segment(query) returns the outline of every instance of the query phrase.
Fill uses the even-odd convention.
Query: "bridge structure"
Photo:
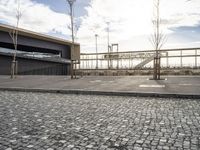
[[[80,64],[77,68],[79,69],[77,70],[134,70],[149,69],[153,69],[153,62],[155,55],[155,50],[143,50],[141,51],[121,51],[106,53],[81,53],[80,58]],[[160,58],[161,56],[161,69],[172,68],[170,69],[176,68],[180,69],[182,68],[186,68],[199,69],[200,67],[200,48],[180,48],[178,49],[165,49],[159,50]],[[96,68],[95,67],[97,61],[99,65],[98,69]]]

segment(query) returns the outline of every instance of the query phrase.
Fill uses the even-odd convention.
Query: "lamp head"
[[[70,5],[74,5],[72,4],[77,0],[67,0],[67,1]]]

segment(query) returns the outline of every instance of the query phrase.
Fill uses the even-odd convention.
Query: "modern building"
[[[80,58],[80,44],[76,43],[74,44],[74,48],[73,52],[71,48],[72,46],[72,42],[58,38],[38,33],[23,29],[18,29],[18,41],[16,55],[16,59],[18,63],[18,74],[23,75],[25,74],[30,75],[66,75],[70,74],[70,67],[71,61],[72,57]],[[0,24],[0,75],[9,75],[11,71],[11,64],[15,51],[13,42],[10,34],[12,34],[15,28],[11,26]]]

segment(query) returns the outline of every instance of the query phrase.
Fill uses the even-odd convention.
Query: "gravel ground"
[[[35,150],[65,150],[72,149],[76,150],[91,149],[127,150],[135,149],[139,150],[146,149],[192,149],[196,150],[200,149],[200,100],[180,99],[143,98],[134,97],[101,96],[73,95],[38,93],[8,92],[0,92],[0,150],[24,150],[28,149]]]

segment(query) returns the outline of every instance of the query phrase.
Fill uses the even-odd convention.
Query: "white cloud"
[[[200,20],[199,18],[200,16],[199,9],[200,11],[200,1],[198,0],[170,0],[166,1],[162,0],[162,17],[165,19],[169,19],[167,20],[171,21],[171,24],[169,24],[169,27],[174,26],[172,27],[187,26],[194,26],[198,24]]]
[[[47,6],[43,4],[38,3],[34,1],[28,0],[20,0],[20,9],[22,13],[22,18],[21,16],[19,27],[38,32],[43,33],[48,33],[52,32],[56,33],[56,32],[64,34],[70,34],[69,30],[67,26],[70,24],[69,18],[70,17],[64,14],[58,13],[52,10]],[[0,0],[0,21],[2,21],[14,26],[16,25],[16,20],[17,0]]]
[[[126,51],[142,49],[151,49],[152,47],[149,41],[149,38],[153,28],[151,21],[153,17],[153,0],[91,0],[91,4],[86,9],[88,15],[80,17],[82,22],[77,34],[78,40],[81,44],[82,53],[87,51],[91,52],[95,50],[95,39],[94,35],[97,33],[99,35],[98,42],[99,51],[107,51],[107,34],[106,30],[107,26],[106,22],[110,21],[110,43],[119,43],[120,49],[122,51]],[[59,33],[53,35],[64,35],[70,37],[70,30],[66,27],[70,24],[69,15],[58,13],[52,10],[46,5],[30,0],[20,0],[23,13],[20,23],[20,27],[34,31],[48,34],[55,33]],[[170,28],[174,28],[182,26],[197,26],[200,22],[200,0],[161,0],[161,17],[163,21],[162,30],[169,36],[169,40],[173,32]],[[0,0],[0,21],[6,22],[12,25],[16,25],[16,20],[15,16],[16,12],[16,0]],[[182,40],[173,38],[173,44],[172,44],[170,39],[165,45],[165,46],[176,44],[176,42],[180,43]],[[194,32],[193,34],[198,34]],[[79,10],[75,10],[75,12]]]
[[[94,50],[94,35],[95,33],[99,34],[99,47],[100,51],[106,51],[107,48],[106,43],[107,43],[106,22],[109,21],[111,30],[110,34],[111,38],[111,43],[119,43],[121,48],[120,50],[134,50],[135,48],[140,49],[152,48],[150,44],[148,39],[152,31],[152,25],[151,21],[153,17],[153,0],[96,0],[92,0],[91,5],[87,7],[88,15],[82,18],[82,24],[79,30],[78,34],[79,40],[82,45],[82,49],[85,51],[90,51]],[[200,0],[190,0],[192,1],[184,0],[161,0],[161,17],[163,21],[163,24],[162,28],[165,33],[170,35],[170,33],[174,32],[169,29],[173,27],[188,26],[196,26],[200,21],[200,13],[198,13],[200,9]]]

